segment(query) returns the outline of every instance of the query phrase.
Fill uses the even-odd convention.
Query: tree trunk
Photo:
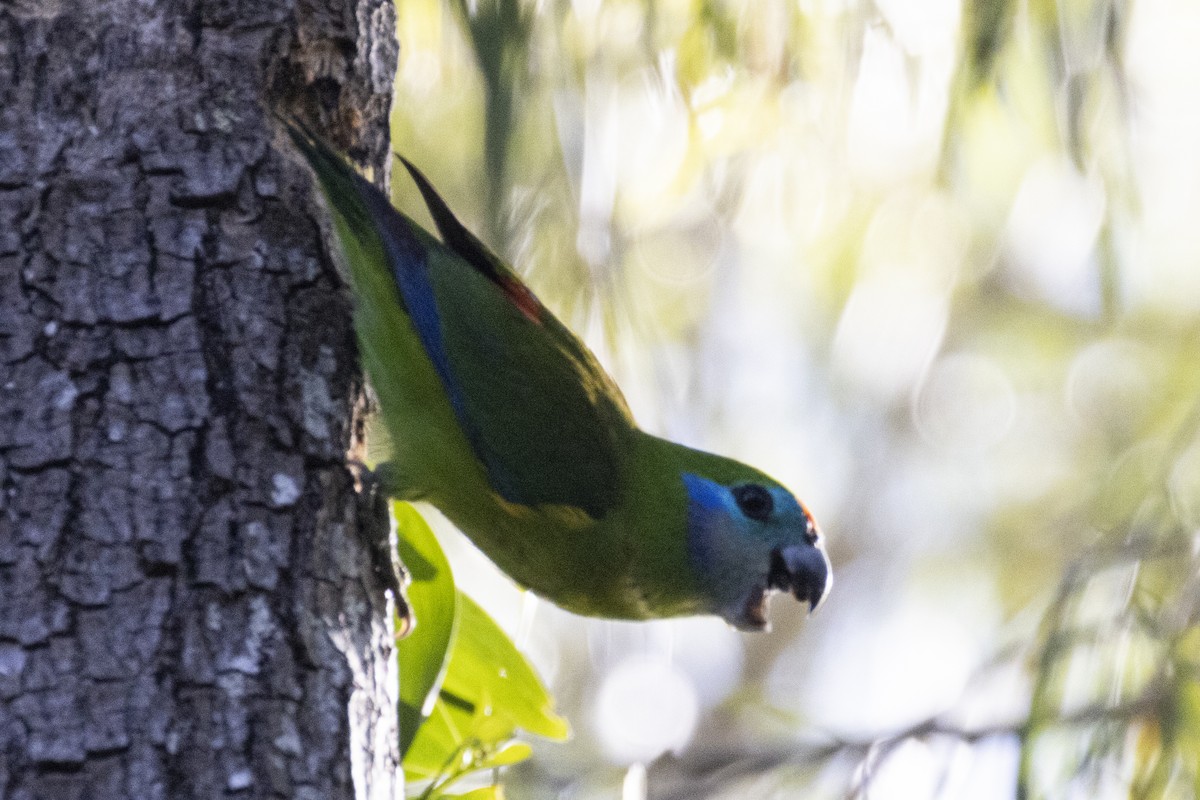
[[[334,120],[334,139],[386,175],[387,120],[396,52],[391,0],[0,0],[0,799],[390,798],[397,792],[394,679],[388,606],[359,533],[379,523],[377,506],[360,502],[345,457],[360,441],[361,382],[345,293],[323,243],[307,171],[290,157],[267,107],[307,106],[319,118]]]

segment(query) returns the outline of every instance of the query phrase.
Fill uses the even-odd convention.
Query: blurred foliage
[[[400,60],[393,143],[431,176],[466,222],[519,267],[542,296],[600,352],[647,428],[751,459],[796,486],[828,530],[839,584],[824,612],[805,627],[777,619],[777,634],[746,640],[744,684],[705,712],[691,745],[651,766],[653,796],[967,797],[1200,797],[1200,428],[1200,302],[1198,114],[1192,111],[1200,8],[1164,0],[972,0],[823,0],[407,0],[399,5]],[[614,796],[623,767],[578,718],[575,742],[541,749],[512,778],[524,797]],[[560,645],[556,695],[580,717],[592,714],[603,665],[579,643]],[[921,671],[957,696],[898,723],[885,700],[922,696]],[[458,743],[479,721],[459,706],[444,706]],[[397,180],[396,200],[422,218],[414,188]],[[886,620],[905,621],[904,635],[886,639]]]
[[[499,786],[483,786],[462,794],[448,792],[458,781],[475,773],[513,765],[530,756],[529,745],[512,740],[518,729],[559,741],[568,735],[567,723],[554,713],[552,698],[509,638],[476,603],[455,589],[453,574],[433,533],[418,512],[408,503],[393,503],[393,513],[398,529],[398,547],[412,578],[407,595],[417,623],[411,635],[397,643],[400,681],[401,750],[406,781],[416,796],[430,800],[450,797],[501,798]]]

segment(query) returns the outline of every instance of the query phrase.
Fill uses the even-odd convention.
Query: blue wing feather
[[[470,431],[470,421],[467,414],[461,385],[456,381],[442,333],[441,319],[429,274],[428,252],[414,233],[407,219],[393,208],[380,191],[355,173],[356,187],[375,225],[386,253],[402,306],[412,321],[422,345],[441,381],[457,418]]]
[[[552,315],[510,269],[463,227],[420,173],[412,170],[446,244],[441,244],[392,206],[385,195],[356,173],[307,131],[289,124],[289,133],[313,166],[332,204],[358,240],[379,242],[400,304],[444,389],[454,415],[496,493],[511,503],[533,506],[551,504],[574,506],[597,520],[615,507],[621,487],[619,463],[633,422],[621,394],[584,345]]]

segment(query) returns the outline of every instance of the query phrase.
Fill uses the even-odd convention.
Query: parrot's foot
[[[348,461],[348,465],[356,474],[361,484],[361,491],[376,491],[391,499],[409,502],[421,499],[420,493],[412,488],[412,483],[405,476],[398,463],[394,461],[388,461],[377,464],[373,469],[361,461],[353,459]]]
[[[378,470],[373,471],[360,461],[352,460],[347,465],[354,471],[359,482],[359,502],[361,525],[357,528],[368,551],[375,580],[392,596],[395,607],[396,633],[398,638],[405,636],[414,628],[411,608],[406,597],[405,588],[409,582],[409,574],[399,560],[388,507],[388,494],[386,484]]]

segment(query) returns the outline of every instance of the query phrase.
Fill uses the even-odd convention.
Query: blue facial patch
[[[682,478],[688,493],[690,505],[709,510],[716,510],[722,508],[727,504],[728,492],[723,486],[707,479],[691,473],[682,473]]]
[[[713,562],[712,546],[717,528],[722,519],[728,519],[729,492],[722,485],[691,473],[683,473],[682,478],[688,495],[687,528],[688,549],[695,562],[702,568]]]

